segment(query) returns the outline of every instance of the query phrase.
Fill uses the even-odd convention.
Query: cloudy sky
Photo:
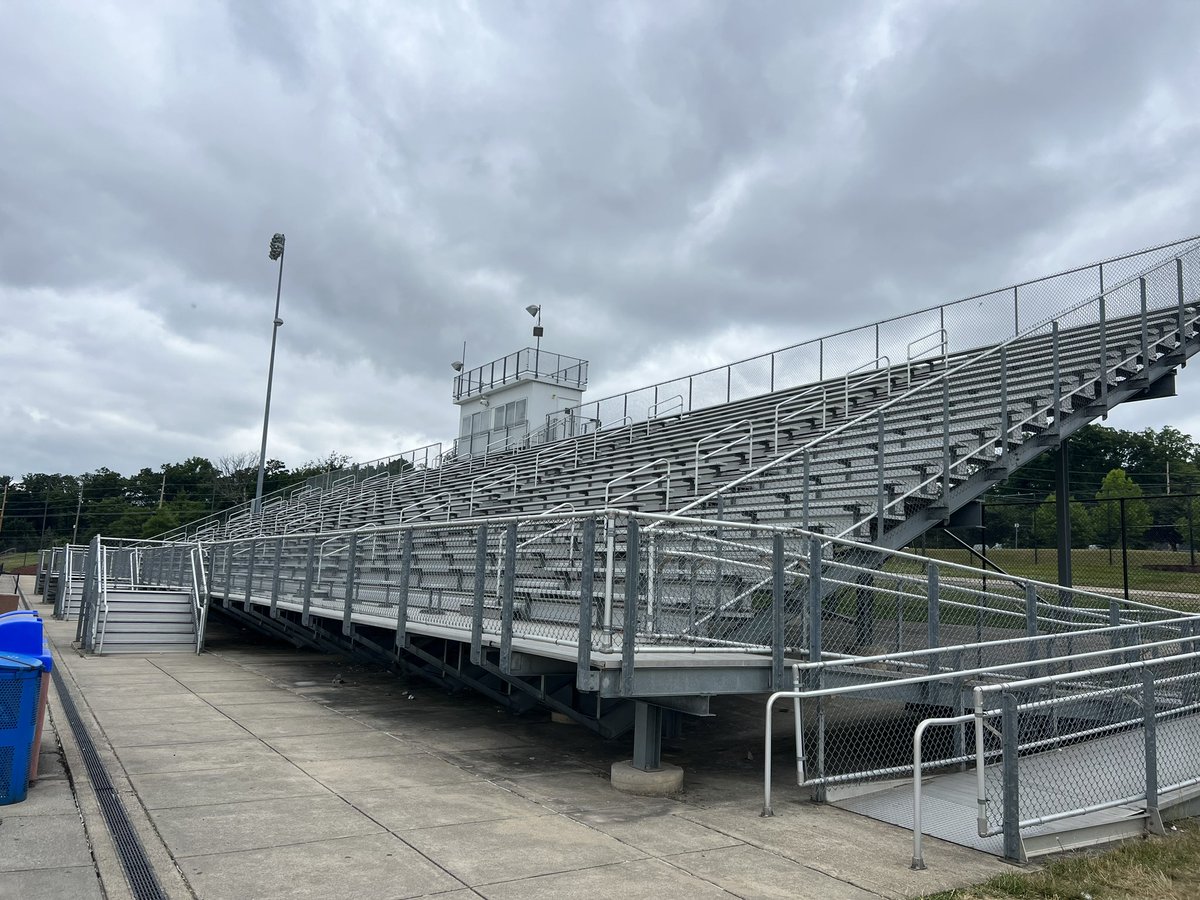
[[[469,366],[528,344],[527,303],[544,305],[545,347],[593,360],[591,398],[1084,262],[1200,232],[1199,4],[1192,2],[919,3],[785,2],[248,2],[0,0],[0,417],[0,473],[132,470],[196,456],[258,450],[276,273],[266,248],[275,230],[288,236],[269,454],[294,465],[338,449],[362,461],[455,435],[449,364],[466,344]],[[1109,421],[1124,428],[1171,423],[1200,436],[1200,366],[1190,367],[1177,399],[1131,406]]]

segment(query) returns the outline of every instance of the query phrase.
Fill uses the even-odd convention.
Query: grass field
[[[38,560],[38,555],[37,551],[20,553],[18,552],[12,552],[0,554],[0,564],[2,564],[6,572],[16,567],[25,565],[36,564]]]
[[[1151,550],[1129,550],[1129,590],[1200,594],[1200,571],[1174,571],[1158,568],[1162,566],[1188,567],[1190,560],[1189,553]],[[1119,549],[1112,551],[1111,562],[1108,550],[1081,550],[1072,551],[1073,583],[1080,588],[1093,587],[1121,590],[1123,586],[1122,558]],[[988,551],[988,558],[1002,569],[1014,575],[1057,584],[1057,551],[1051,549],[1021,550],[999,549]],[[931,549],[927,552],[930,557],[979,568],[980,563],[964,549]]]
[[[1179,822],[1166,836],[1132,841],[1107,851],[1078,854],[1055,860],[1037,872],[1001,876],[970,888],[930,895],[923,900],[1028,900],[1033,897],[1048,900],[1126,900],[1152,898],[1163,900],[1192,900],[1200,896],[1200,824],[1194,821]]]

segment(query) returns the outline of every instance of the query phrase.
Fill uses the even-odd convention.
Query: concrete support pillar
[[[613,788],[635,794],[661,796],[677,793],[682,787],[683,771],[680,767],[663,763],[661,758],[664,708],[640,700],[635,702],[633,759],[612,763],[611,778]]]

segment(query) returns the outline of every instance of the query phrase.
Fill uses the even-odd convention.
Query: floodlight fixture
[[[285,234],[276,232],[270,241],[269,250],[269,258],[273,261],[278,260],[279,265],[268,374],[262,438],[255,496],[252,508],[253,514],[258,515],[261,510],[265,471],[266,452],[274,366],[278,329],[284,322],[279,316],[285,242]]]
[[[457,372],[461,372],[464,367],[464,363],[460,360],[456,360],[450,364],[452,369]]]
[[[540,305],[532,304],[525,308],[526,312],[532,317],[540,316],[541,309]]]

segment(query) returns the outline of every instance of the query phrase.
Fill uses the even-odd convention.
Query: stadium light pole
[[[541,306],[536,304],[531,304],[525,308],[526,312],[537,320],[532,331],[536,341],[535,346],[535,375],[540,374],[539,363],[540,365],[540,341],[543,334],[543,329],[541,323]]]
[[[261,509],[265,470],[266,452],[274,366],[278,329],[284,323],[279,315],[285,244],[285,234],[275,233],[271,240],[269,248],[269,259],[279,261],[277,288],[269,362],[263,428],[256,491],[251,514],[257,515]]]

